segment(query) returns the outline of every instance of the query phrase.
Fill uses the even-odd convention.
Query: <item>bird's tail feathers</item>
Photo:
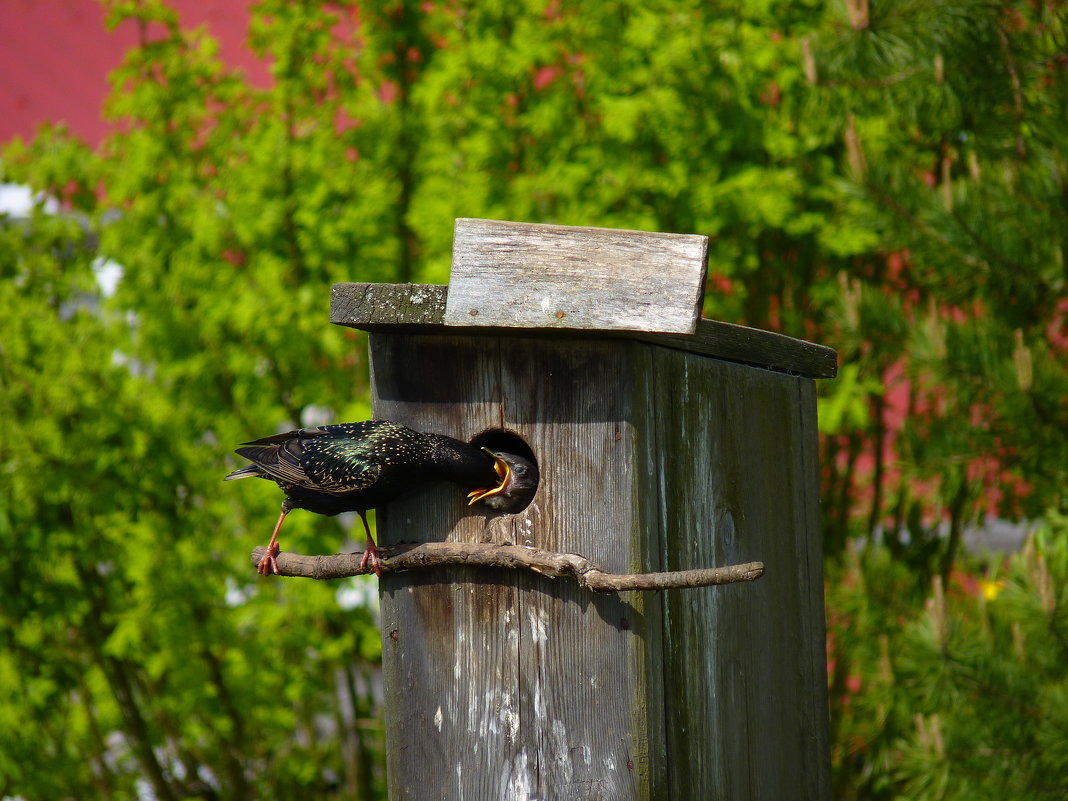
[[[256,464],[251,464],[236,470],[232,472],[223,479],[226,481],[235,480],[252,477],[259,477],[263,475],[259,468]]]

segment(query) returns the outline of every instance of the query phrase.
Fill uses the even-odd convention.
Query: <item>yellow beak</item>
[[[487,448],[483,447],[482,450],[491,456],[494,460],[494,469],[499,479],[498,484],[492,488],[476,489],[468,494],[469,502],[469,506],[486,498],[500,493],[508,485],[511,474],[511,469],[509,465],[495,453]]]

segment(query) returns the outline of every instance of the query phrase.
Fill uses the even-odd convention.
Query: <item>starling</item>
[[[522,456],[496,451],[483,447],[482,450],[493,459],[493,467],[497,477],[496,485],[488,489],[476,489],[468,494],[469,505],[481,501],[492,510],[505,513],[518,511],[525,507],[533,496],[539,481],[539,471],[535,464]]]
[[[518,509],[529,500],[537,486],[538,474],[536,466],[525,458],[481,448],[444,435],[421,433],[390,421],[376,420],[323,426],[287,432],[246,443],[235,452],[254,463],[230,473],[225,480],[257,477],[274,480],[285,493],[280,515],[258,570],[264,574],[277,573],[278,533],[289,511],[298,508],[329,516],[352,510],[361,515],[368,543],[360,567],[371,564],[380,575],[376,548],[364,513],[382,505],[419,484],[437,480],[449,480],[469,490],[469,503],[483,502],[494,511],[506,512]]]

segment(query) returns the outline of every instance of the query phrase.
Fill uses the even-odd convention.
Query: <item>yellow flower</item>
[[[1006,585],[1004,581],[1000,580],[994,580],[982,579],[979,583],[984,597],[989,601],[995,600],[1000,592],[1004,589]]]

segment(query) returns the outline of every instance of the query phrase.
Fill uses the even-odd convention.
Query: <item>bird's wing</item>
[[[365,443],[345,437],[330,437],[304,442],[301,464],[312,486],[322,491],[332,493],[346,493],[369,488],[377,482],[382,472],[382,465],[376,460],[368,458],[368,451]]]
[[[373,485],[382,471],[379,464],[356,458],[351,446],[338,438],[323,437],[320,431],[313,429],[309,431],[294,431],[257,440],[237,449],[237,453],[255,463],[266,476],[280,483],[333,494],[342,494]]]
[[[251,441],[242,443],[243,446],[251,446],[284,445],[293,441],[305,440],[316,437],[325,436],[329,433],[324,427],[307,429],[299,429],[268,436]]]

